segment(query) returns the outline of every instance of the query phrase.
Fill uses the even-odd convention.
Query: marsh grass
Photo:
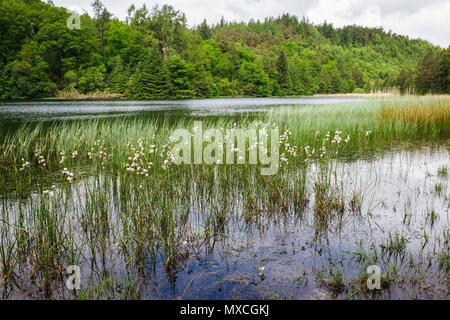
[[[449,132],[449,98],[409,98],[405,100],[388,98],[353,104],[275,108],[263,116],[244,116],[238,119],[222,117],[202,119],[204,128],[256,127],[279,128],[282,137],[280,146],[281,162],[279,173],[272,176],[260,176],[260,165],[174,165],[170,158],[171,143],[169,137],[175,128],[193,128],[194,119],[186,116],[170,121],[166,118],[93,120],[49,124],[25,125],[3,137],[0,162],[1,190],[0,253],[1,271],[5,281],[16,278],[15,286],[19,288],[32,284],[44,289],[48,296],[78,297],[83,299],[116,297],[139,298],[139,289],[145,281],[143,275],[146,268],[155,268],[160,262],[171,281],[176,278],[176,273],[203,252],[212,252],[216,240],[226,237],[234,217],[242,217],[246,226],[254,226],[262,233],[267,227],[267,220],[277,225],[294,214],[300,220],[308,203],[313,200],[314,221],[325,234],[328,226],[348,212],[361,213],[363,192],[355,190],[352,199],[345,199],[344,184],[338,179],[337,166],[339,161],[374,155],[402,142],[413,142],[419,138],[439,139]],[[74,264],[89,266],[88,286],[79,292],[71,293],[64,291],[64,272],[66,266]],[[396,233],[383,244],[381,255],[392,256],[405,255],[406,240]],[[328,285],[336,294],[344,291],[343,272],[339,270],[329,274]],[[359,259],[366,260],[361,250]],[[444,251],[441,261],[447,259]]]
[[[382,122],[392,123],[393,127],[398,126],[407,130],[413,130],[425,134],[430,134],[433,136],[439,135],[441,132],[448,133],[449,129],[448,124],[450,120],[450,105],[448,97],[442,98],[430,98],[426,97],[421,99],[415,99],[403,101],[390,101],[382,106],[379,117]]]

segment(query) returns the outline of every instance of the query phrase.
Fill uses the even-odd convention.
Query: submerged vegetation
[[[125,99],[180,99],[216,97],[263,97],[325,94],[366,95],[366,99],[331,105],[295,105],[295,99],[227,99],[223,106],[246,104],[238,113],[209,114],[200,106],[197,112],[180,112],[172,101],[118,101],[125,106],[117,109],[109,102],[89,102],[89,108],[79,108],[81,101],[45,101],[51,111],[28,110],[28,102],[5,102],[7,113],[49,113],[42,116],[0,118],[0,294],[2,298],[145,299],[232,298],[449,299],[450,271],[449,178],[450,94],[450,50],[376,28],[353,26],[334,27],[326,22],[316,25],[288,13],[262,21],[206,23],[189,28],[184,14],[169,5],[151,8],[130,6],[125,21],[115,18],[99,0],[92,1],[94,15],[81,14],[79,29],[67,26],[71,12],[39,0],[0,0],[0,100],[47,98],[78,100]],[[218,146],[210,163],[177,164],[176,129],[184,129],[186,139],[203,147]],[[74,289],[65,283],[73,266],[81,270],[81,286]],[[256,135],[239,145],[239,137],[227,136],[229,129],[243,129]],[[263,175],[269,155],[276,158],[276,174]],[[216,156],[229,147],[233,165]],[[379,288],[371,287],[372,270],[379,270]],[[56,105],[67,103],[73,109],[52,113]],[[190,147],[182,150],[183,157],[198,156]],[[274,100],[265,106],[260,100]]]
[[[115,18],[99,0],[93,2],[93,18],[86,13],[81,16],[80,29],[69,29],[66,22],[71,15],[67,10],[39,0],[0,0],[0,99],[25,99],[55,96],[70,98],[85,95],[96,98],[95,92],[108,92],[135,99],[144,99],[237,96],[272,96],[309,95],[321,93],[365,93],[388,90],[395,87],[403,93],[450,93],[450,52],[420,39],[412,39],[376,28],[367,28],[353,25],[337,28],[326,22],[316,26],[305,17],[301,18],[288,14],[245,23],[221,21],[213,26],[205,20],[200,26],[188,27],[185,14],[168,5],[151,9],[143,5],[140,9],[131,4],[125,22]]]
[[[203,128],[278,128],[280,132],[280,171],[274,176],[261,176],[256,165],[177,165],[173,163],[171,134],[175,128],[193,128],[194,117],[119,118],[32,124],[24,124],[16,130],[4,133],[0,145],[0,273],[0,291],[4,297],[122,298],[257,297],[279,297],[279,292],[301,292],[320,287],[334,297],[347,298],[399,297],[404,298],[448,298],[449,235],[448,214],[449,201],[446,177],[448,159],[433,171],[441,186],[439,193],[418,190],[416,196],[426,200],[432,213],[417,212],[411,201],[402,198],[411,194],[389,195],[390,204],[373,204],[379,182],[376,177],[374,185],[364,185],[358,176],[361,157],[369,160],[401,145],[416,144],[419,139],[439,144],[449,137],[450,98],[443,96],[395,98],[388,98],[338,105],[278,107],[262,114],[249,114],[238,117],[202,117]],[[369,242],[365,230],[372,220],[380,222],[375,213],[386,207],[393,220],[398,207],[405,205],[405,216],[413,216],[396,225],[388,222]],[[66,269],[70,265],[79,265],[82,271],[82,289],[71,291],[65,287]],[[367,265],[380,264],[382,271],[382,289],[373,291],[367,289]],[[284,274],[294,280],[279,283],[279,272],[283,272],[284,258],[297,259],[298,255],[311,265],[297,264]],[[427,221],[417,239],[415,227],[405,232],[415,221]],[[235,267],[236,263],[255,274],[245,274]],[[410,175],[401,173],[400,177],[407,186]],[[353,232],[349,237],[341,236],[348,228]],[[281,266],[273,265],[276,260],[282,261]]]

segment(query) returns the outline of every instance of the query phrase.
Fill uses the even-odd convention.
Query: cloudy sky
[[[269,16],[277,16],[285,12],[301,17],[306,15],[312,23],[332,22],[336,26],[354,24],[373,27],[382,26],[386,30],[391,30],[396,33],[410,36],[412,38],[421,38],[446,48],[450,45],[450,0],[164,0],[160,1],[154,0],[102,0],[103,4],[117,17],[124,19],[127,14],[128,7],[133,3],[138,7],[145,3],[149,9],[156,4],[171,4],[175,9],[183,11],[187,17],[190,26],[201,23],[205,17],[210,24],[219,21],[222,16],[228,21],[247,21],[252,18],[256,20]],[[56,5],[91,12],[90,3],[94,0],[52,0]]]

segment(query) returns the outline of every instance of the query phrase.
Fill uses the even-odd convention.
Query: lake
[[[450,139],[447,134],[429,137],[409,126],[399,129],[378,116],[386,102],[359,98],[322,98],[275,98],[205,99],[179,101],[73,101],[5,102],[0,103],[0,120],[4,137],[1,148],[0,231],[3,238],[0,249],[14,253],[1,261],[14,280],[0,283],[0,291],[4,298],[66,298],[209,299],[448,299],[448,280],[450,228],[448,178]],[[262,176],[253,165],[178,165],[170,163],[171,129],[186,126],[190,131],[193,119],[204,119],[204,126],[219,129],[235,126],[274,128],[280,131],[280,169],[274,176]],[[82,288],[77,291],[66,290],[62,269],[74,264],[81,267]],[[368,289],[369,266],[377,266],[381,269],[380,289]]]

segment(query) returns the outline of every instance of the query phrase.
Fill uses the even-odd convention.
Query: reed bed
[[[416,127],[418,131],[432,133],[437,130],[442,130],[446,133],[450,130],[448,125],[450,120],[450,107],[449,98],[426,98],[420,99],[414,99],[410,101],[401,102],[391,101],[382,106],[379,116],[381,122],[389,122],[395,125],[398,123],[405,128],[412,126]]]
[[[72,100],[107,100],[118,99],[123,98],[123,94],[113,93],[106,90],[104,91],[99,91],[93,92],[86,94],[81,93],[76,89],[72,89],[70,90],[66,90],[60,91],[58,92],[56,97],[59,99]]]

